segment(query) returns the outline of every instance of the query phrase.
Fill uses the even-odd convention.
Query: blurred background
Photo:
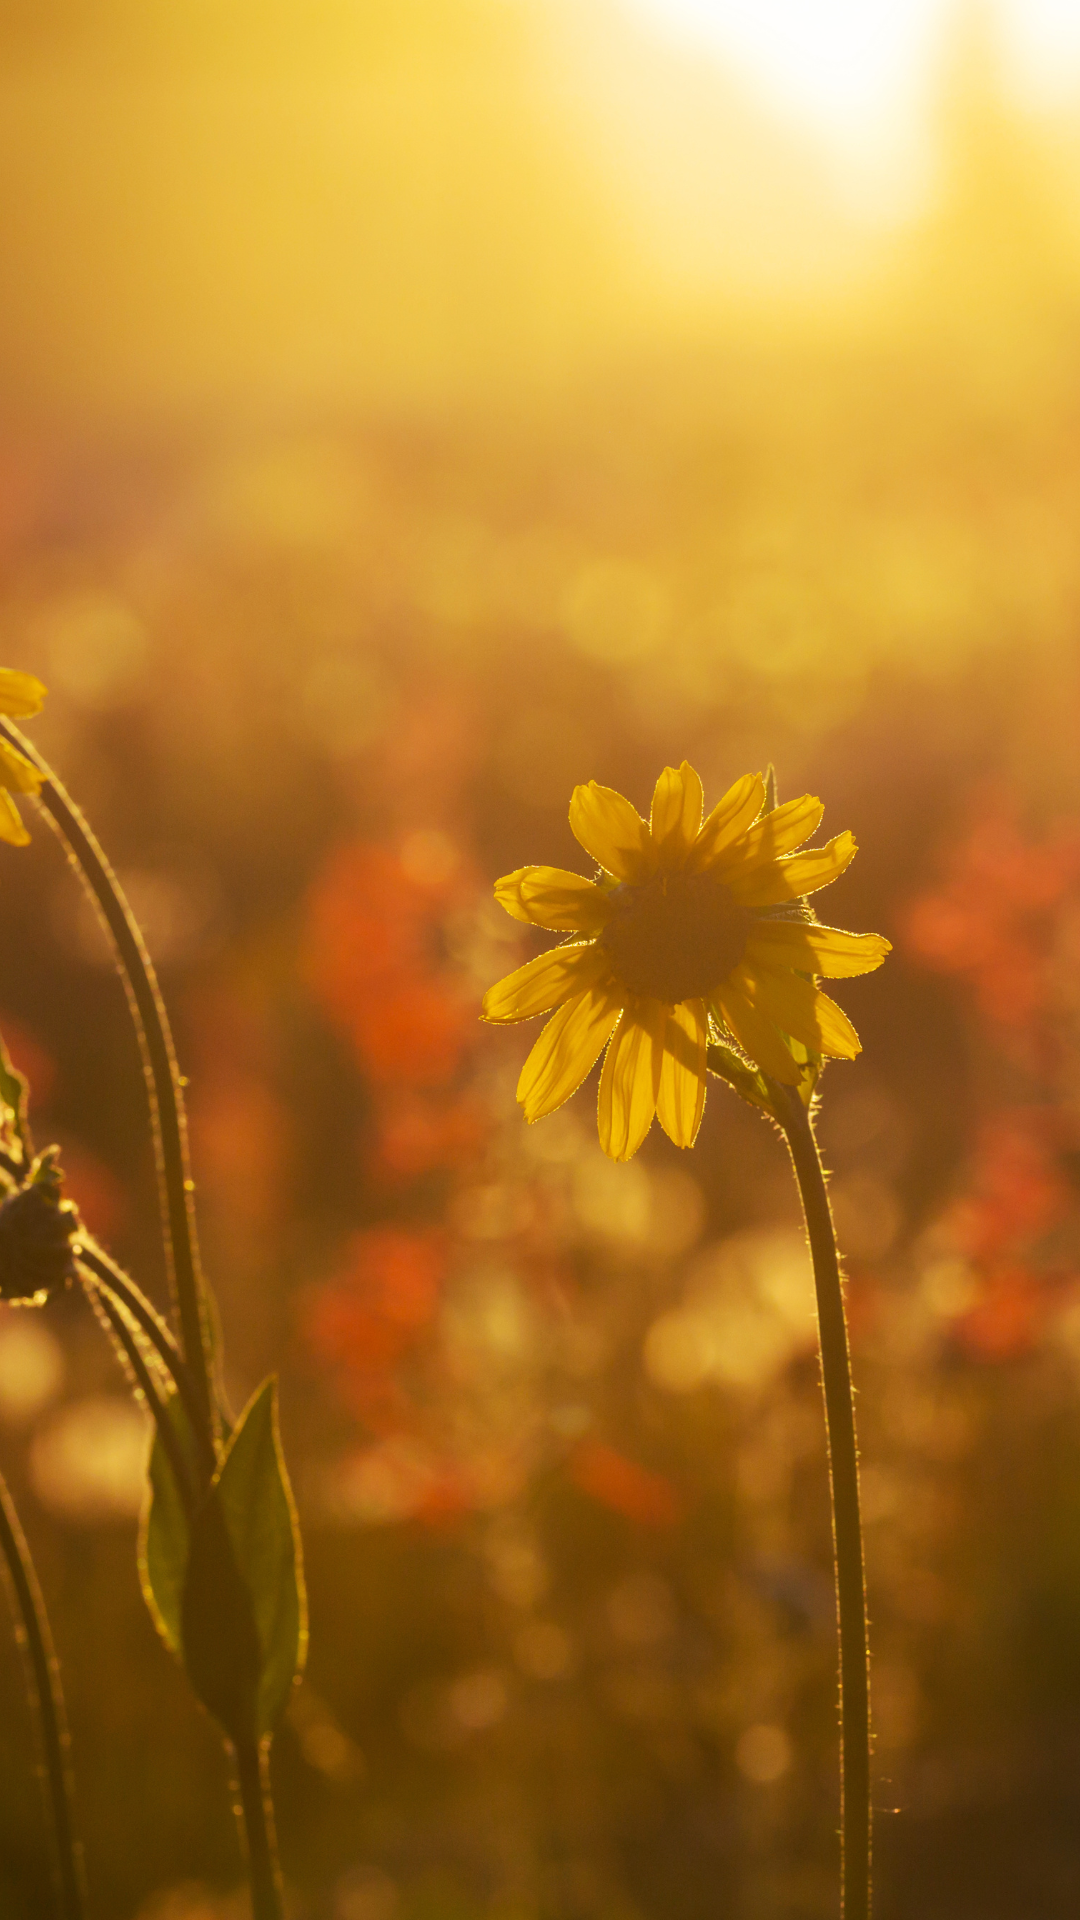
[[[90,814],[146,927],[175,1019],[189,1090],[206,1261],[221,1300],[234,1405],[274,1368],[308,1549],[312,1657],[275,1751],[283,1854],[297,1920],[824,1920],[836,1912],[837,1737],[830,1543],[810,1278],[786,1155],[765,1122],[717,1084],[692,1156],[656,1136],[628,1168],[602,1159],[590,1091],[532,1131],[518,1120],[513,1084],[531,1034],[479,1026],[481,990],[540,945],[491,905],[491,880],[529,860],[581,866],[565,817],[572,785],[595,776],[646,806],[661,765],[689,756],[711,795],[774,759],[783,797],[811,788],[864,847],[823,916],[895,941],[883,973],[841,987],[866,1053],[825,1075],[822,1129],[850,1274],[873,1616],[880,1920],[1056,1920],[1080,1900],[1080,184],[1080,9],[1074,0],[754,0],[173,0],[6,0],[0,12],[0,656],[50,684],[35,737]],[[0,1453],[33,1539],[66,1674],[95,1920],[238,1920],[244,1911],[220,1745],[154,1638],[133,1568],[147,1434],[85,1304],[0,1314]],[[56,1139],[88,1223],[162,1300],[152,1161],[136,1050],[103,940],[44,822],[26,852],[3,851],[0,1026],[31,1082],[38,1142]],[[0,1906],[16,1920],[48,1911],[48,1854],[16,1653],[0,1633]]]

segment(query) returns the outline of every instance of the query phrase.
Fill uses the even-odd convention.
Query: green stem
[[[269,1762],[271,1741],[268,1737],[237,1744],[234,1749],[239,1797],[238,1810],[251,1887],[253,1920],[283,1920],[283,1890],[277,1852]]]
[[[192,1484],[192,1473],[183,1451],[179,1437],[157,1384],[154,1380],[133,1330],[125,1320],[119,1307],[106,1291],[87,1277],[83,1286],[103,1318],[152,1416],[180,1496],[190,1521],[196,1509],[197,1493]]]
[[[45,760],[11,721],[2,721],[0,735],[32,762],[43,779],[38,801],[64,841],[111,934],[140,1040],[150,1101],[161,1190],[166,1255],[176,1300],[184,1355],[191,1372],[200,1408],[200,1426],[216,1438],[216,1407],[212,1384],[212,1359],[204,1281],[198,1254],[182,1089],[169,1023],[156,975],[139,928],[104,853],[83,816]]]
[[[772,1082],[776,1113],[789,1146],[803,1207],[814,1270],[829,1459],[840,1644],[842,1904],[843,1920],[869,1920],[871,1899],[871,1831],[869,1654],[854,1401],[840,1263],[823,1169],[809,1114],[798,1092]]]
[[[6,1484],[0,1475],[0,1548],[9,1576],[30,1667],[40,1722],[48,1796],[52,1812],[58,1871],[59,1910],[65,1920],[83,1920],[85,1908],[81,1849],[75,1834],[71,1777],[68,1763],[69,1741],[59,1669],[37,1576],[18,1517]]]
[[[212,1477],[217,1462],[201,1422],[201,1407],[191,1374],[169,1328],[137,1285],[80,1225],[78,1237],[78,1259],[80,1265],[88,1270],[99,1293],[106,1292],[118,1301],[146,1336],[180,1395],[197,1443],[201,1447],[206,1478]]]

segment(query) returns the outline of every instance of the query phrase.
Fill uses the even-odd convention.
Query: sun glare
[[[627,0],[632,7],[684,43],[711,46],[765,98],[842,148],[880,143],[901,133],[925,97],[937,53],[967,20],[977,22],[980,13],[999,36],[1005,63],[1018,91],[1051,94],[1080,85],[1080,6],[1073,0],[986,0],[982,7],[958,0]]]

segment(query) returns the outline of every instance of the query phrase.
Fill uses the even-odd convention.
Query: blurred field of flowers
[[[833,916],[895,942],[883,975],[842,985],[866,1054],[825,1076],[823,1132],[850,1281],[874,1634],[880,1920],[1055,1920],[1080,1898],[1080,334],[1080,155],[1073,116],[1022,117],[975,32],[961,42],[939,110],[935,190],[903,226],[857,227],[799,143],[706,62],[661,50],[613,6],[478,0],[235,9],[228,29],[194,5],[157,27],[121,0],[71,12],[61,2],[5,15],[0,406],[0,657],[50,683],[36,737],[97,825],[146,928],[181,1035],[207,1255],[227,1326],[234,1403],[275,1368],[310,1562],[311,1663],[276,1751],[283,1855],[297,1920],[812,1920],[835,1911],[835,1649],[827,1495],[808,1258],[783,1150],[763,1121],[717,1087],[693,1157],[656,1136],[627,1168],[603,1160],[586,1098],[527,1130],[513,1101],[521,1038],[479,1026],[482,988],[539,948],[491,902],[490,880],[529,859],[576,866],[565,810],[573,783],[595,777],[646,803],[657,766],[689,756],[712,792],[775,759],[783,795],[810,788],[863,845]],[[0,1318],[0,1454],[31,1532],[67,1675],[80,1805],[99,1920],[225,1920],[242,1912],[218,1748],[156,1643],[131,1564],[147,1437],[77,1299]],[[136,1052],[103,939],[45,830],[4,865],[0,1021],[89,1224],[157,1294],[153,1176]],[[0,1734],[0,1906],[16,1920],[45,1912],[48,1859],[19,1705]],[[0,1634],[0,1686],[19,1703],[18,1655]]]

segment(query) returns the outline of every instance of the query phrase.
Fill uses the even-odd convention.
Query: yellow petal
[[[616,1161],[628,1161],[637,1150],[647,1134],[654,1118],[659,1089],[667,1011],[658,1001],[643,1000],[624,1012],[612,1039],[601,1076],[598,1100],[599,1139],[605,1152]]]
[[[525,870],[520,886],[520,901],[525,912],[536,925],[553,930],[596,935],[606,926],[614,910],[612,903],[593,882],[575,873],[546,866],[537,866]]]
[[[516,1091],[527,1121],[533,1122],[557,1109],[576,1091],[590,1071],[611,1034],[621,1010],[621,998],[603,985],[592,988],[563,1005],[546,1025],[524,1064]]]
[[[29,843],[30,837],[23,823],[17,808],[7,792],[0,788],[0,840],[12,845],[25,845]]]
[[[755,1008],[774,1024],[816,1052],[843,1058],[854,1058],[862,1050],[857,1034],[843,1010],[828,996],[809,981],[794,972],[758,973],[744,964],[731,975],[731,984],[743,992]]]
[[[548,1011],[597,983],[608,974],[609,966],[606,954],[594,944],[559,946],[539,956],[493,986],[485,993],[481,1017],[490,1022],[514,1022]]]
[[[46,687],[36,676],[17,670],[0,668],[0,714],[16,718],[31,717],[40,711],[47,693]]]
[[[725,882],[737,900],[748,907],[763,907],[791,901],[827,885],[844,871],[857,850],[853,835],[847,830],[822,847],[769,862],[744,874],[735,869],[725,875]]]
[[[824,809],[821,801],[813,795],[803,795],[776,808],[759,820],[726,853],[716,864],[716,872],[726,878],[729,868],[741,872],[791,852],[813,833],[820,823]]]
[[[784,965],[833,978],[849,977],[869,972],[880,966],[891,949],[891,942],[875,933],[859,934],[820,925],[785,921],[757,921],[747,941],[745,957],[750,966],[757,958],[767,965]]]
[[[601,867],[618,879],[627,882],[642,882],[656,869],[657,859],[648,826],[629,801],[620,794],[593,781],[575,788],[570,807],[569,817],[571,829],[581,845]]]
[[[675,1145],[684,1148],[693,1147],[700,1124],[705,1103],[707,1022],[705,1004],[700,998],[677,1004],[668,1014],[656,1112],[663,1128]]]
[[[0,785],[9,791],[36,794],[40,789],[42,777],[28,759],[5,741],[0,738]]]
[[[521,888],[524,878],[536,869],[532,867],[524,867],[498,879],[494,887],[494,894],[497,901],[512,918],[526,924],[533,924],[532,916],[525,907],[521,897]]]
[[[667,767],[656,782],[650,818],[650,831],[659,856],[660,865],[669,870],[681,868],[701,828],[703,804],[703,790],[700,777],[685,759],[678,769]]]
[[[769,1075],[787,1085],[796,1085],[801,1077],[799,1069],[774,1026],[758,1012],[738,989],[726,983],[713,995],[713,1002],[722,1018],[746,1053]]]
[[[687,866],[690,871],[699,871],[706,867],[747,829],[759,814],[765,798],[764,784],[759,774],[748,774],[736,781],[708,816],[688,856]]]

